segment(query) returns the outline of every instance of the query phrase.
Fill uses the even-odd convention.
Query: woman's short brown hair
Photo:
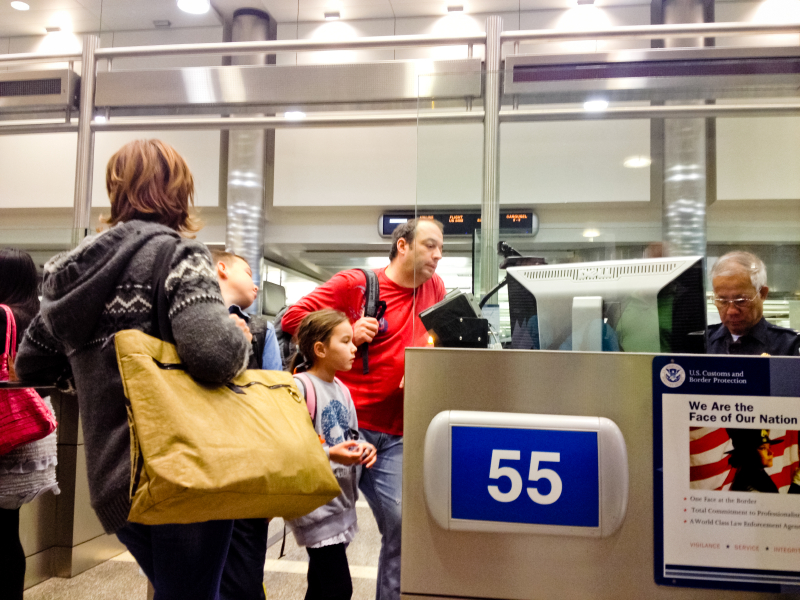
[[[194,187],[193,178],[186,162],[171,146],[158,139],[132,141],[125,145],[110,158],[106,170],[106,187],[111,205],[111,215],[103,220],[112,226],[120,222],[138,219],[160,223],[182,233],[194,233],[201,227],[189,213],[189,208],[194,205]]]

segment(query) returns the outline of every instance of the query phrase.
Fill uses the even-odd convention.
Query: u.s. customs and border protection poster
[[[654,431],[655,572],[657,584],[765,591],[800,591],[800,480],[798,446],[800,423],[800,358],[724,357],[683,356],[656,356],[653,361]]]

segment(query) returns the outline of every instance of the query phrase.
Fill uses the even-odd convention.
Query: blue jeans
[[[401,543],[401,516],[403,437],[369,430],[361,429],[359,437],[375,446],[377,450],[377,460],[371,469],[362,469],[359,487],[364,495],[373,513],[382,536],[377,579],[376,600],[399,600],[400,593]]]
[[[129,550],[154,587],[156,600],[218,600],[220,583],[231,537],[233,521],[227,520],[191,524],[149,525],[129,523],[117,532],[117,537]]]

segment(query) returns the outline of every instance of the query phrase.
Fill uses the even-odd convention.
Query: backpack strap
[[[153,310],[153,334],[159,336],[161,340],[170,343],[175,342],[172,332],[171,323],[169,317],[169,304],[165,288],[166,280],[169,275],[172,257],[179,242],[178,238],[166,236],[158,250],[154,263],[154,273],[152,302]]]
[[[345,385],[338,377],[334,377],[334,383],[336,383],[345,393],[345,398],[349,394],[349,390]]]
[[[380,300],[380,295],[379,280],[377,275],[374,270],[359,268],[358,270],[364,274],[366,282],[364,316],[374,318],[380,321],[384,314],[386,309],[386,302]],[[364,343],[360,347],[364,374],[369,374],[368,343]]]
[[[313,423],[315,423],[316,403],[316,395],[314,386],[309,376],[305,373],[297,373],[293,376],[297,378],[304,384],[307,407]]]
[[[302,382],[305,389],[305,392],[307,407],[312,420],[315,424],[316,402],[316,395],[315,388],[311,379],[306,372],[303,372],[294,374],[294,377],[298,378]],[[335,377],[334,382],[345,392],[345,396],[349,395],[349,390],[339,378]]]

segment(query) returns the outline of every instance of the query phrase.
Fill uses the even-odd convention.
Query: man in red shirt
[[[415,219],[397,227],[393,234],[389,266],[376,270],[380,288],[380,298],[388,306],[380,321],[364,316],[366,283],[364,274],[358,270],[342,271],[289,308],[282,319],[283,331],[293,334],[307,313],[326,308],[334,308],[347,314],[354,328],[354,345],[369,343],[368,360],[369,372],[364,374],[360,352],[350,372],[341,372],[337,375],[349,389],[356,407],[361,437],[378,449],[377,461],[372,468],[363,470],[359,486],[374,513],[383,540],[379,560],[376,600],[399,600],[400,584],[404,356],[404,348],[426,345],[428,333],[417,315],[444,298],[446,292],[442,279],[434,273],[442,254],[443,241],[442,226],[438,221]]]

